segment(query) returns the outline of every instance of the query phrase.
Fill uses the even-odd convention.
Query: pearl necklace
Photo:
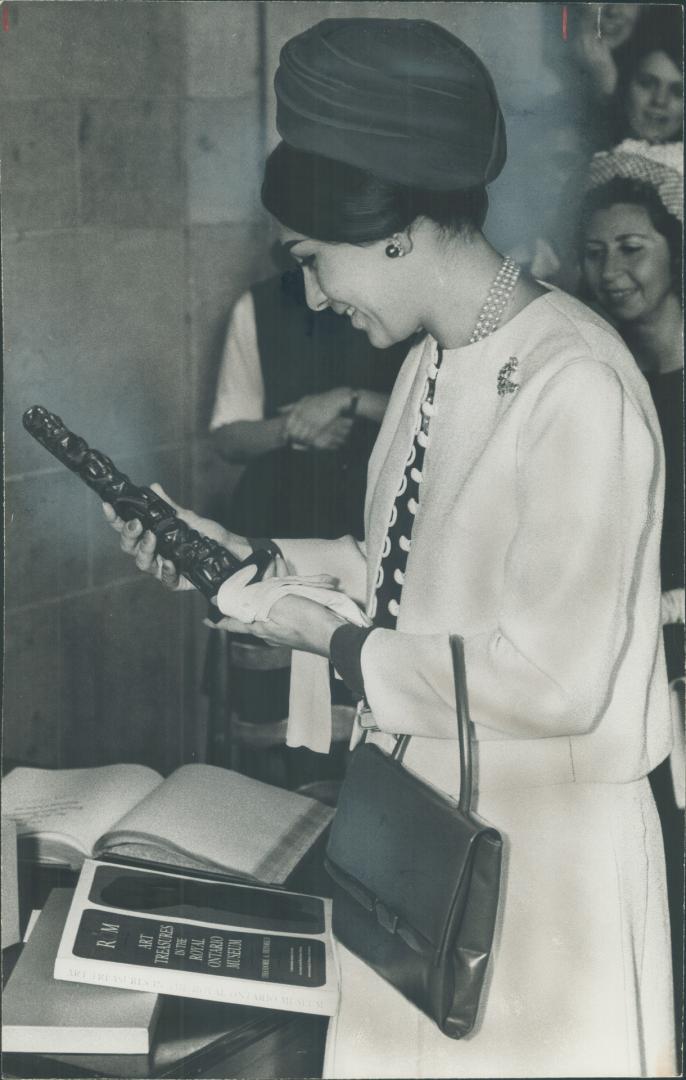
[[[470,345],[488,336],[498,327],[506,308],[510,301],[520,274],[520,267],[509,256],[505,256],[498,272],[491,285],[483,305],[479,313],[475,327],[469,340]]]

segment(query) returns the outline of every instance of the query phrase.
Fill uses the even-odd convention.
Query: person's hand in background
[[[351,407],[355,396],[349,388],[339,387],[320,394],[308,395],[291,405],[283,407],[280,412],[286,416],[286,438],[293,444],[302,444],[319,448],[331,448],[332,442],[340,446],[352,429],[352,418],[343,416]],[[348,428],[346,433],[344,426],[336,425],[329,434],[324,434],[327,428],[338,419],[347,420]],[[323,443],[315,442],[321,435]]]
[[[351,434],[354,422],[352,418],[343,416],[339,416],[334,419],[321,430],[312,443],[315,449],[320,450],[335,450],[339,449],[346,444]]]
[[[613,94],[617,85],[618,71],[612,52],[613,35],[603,32],[602,12],[597,11],[601,4],[580,5],[575,10],[577,24],[574,29],[570,39],[573,52],[577,63],[591,77],[596,93],[607,97]]]

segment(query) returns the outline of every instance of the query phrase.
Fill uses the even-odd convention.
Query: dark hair
[[[591,190],[585,196],[582,204],[579,237],[579,256],[583,257],[582,245],[585,228],[593,214],[598,211],[607,209],[619,203],[641,206],[647,211],[653,226],[667,241],[670,257],[670,265],[673,288],[681,296],[682,260],[682,225],[678,218],[668,212],[654,187],[646,181],[627,177],[618,176]]]
[[[314,239],[336,243],[363,244],[385,239],[406,228],[420,216],[429,218],[450,234],[481,229],[486,216],[488,199],[484,186],[457,191],[431,191],[387,181],[370,172],[280,143],[267,159],[262,190],[262,201],[267,210],[285,226]]]
[[[658,52],[663,52],[679,71],[683,73],[682,36],[681,8],[659,8],[646,6],[642,11],[630,42],[617,63],[618,79],[613,98],[614,141],[619,141],[631,134],[627,128],[628,95],[631,84],[638,74],[640,65],[648,56]],[[680,130],[669,141],[679,141],[683,136]]]

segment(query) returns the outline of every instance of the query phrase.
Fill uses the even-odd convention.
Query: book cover
[[[148,1054],[159,1006],[157,994],[132,990],[125,992],[105,986],[89,986],[54,979],[53,970],[58,947],[73,897],[73,889],[56,889],[51,892],[10,977],[2,997],[2,1043],[4,1052],[84,1054]]]
[[[16,823],[12,819],[2,816],[1,822],[0,861],[1,868],[0,879],[1,897],[0,908],[2,912],[1,927],[2,950],[21,941],[19,910],[18,887],[17,843]]]
[[[192,871],[148,869],[88,860],[82,869],[54,964],[55,978],[290,1011],[332,1015],[338,1004],[338,980],[331,929],[331,902],[323,898],[203,876],[194,876]]]

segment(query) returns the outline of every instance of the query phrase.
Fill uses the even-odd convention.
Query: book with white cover
[[[249,885],[206,874],[201,877],[187,871],[151,869],[87,860],[82,869],[55,961],[54,974],[59,979],[305,1013],[333,1016],[338,1004],[338,979],[331,928],[331,900],[274,888]]]
[[[220,872],[281,885],[330,822],[334,810],[315,800],[216,766],[196,764],[182,766],[165,779],[152,769],[132,763],[81,769],[53,770],[17,767],[2,782],[2,812],[16,821],[20,856],[38,861],[80,868],[85,858],[114,855]]]
[[[2,1046],[4,1052],[84,1054],[148,1054],[160,1000],[156,994],[132,990],[125,992],[103,986],[89,986],[54,979],[53,968],[73,894],[72,889],[56,889],[51,892],[9,979],[2,996]]]

